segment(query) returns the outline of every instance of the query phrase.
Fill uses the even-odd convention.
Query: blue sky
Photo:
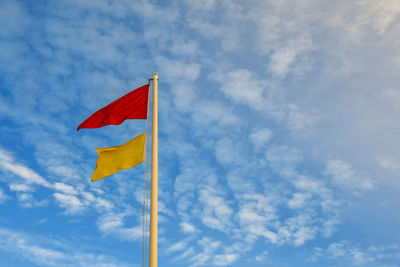
[[[121,125],[76,132],[76,127],[93,112],[126,93],[146,83],[154,71],[159,74],[159,264],[165,266],[400,266],[400,214],[398,206],[400,199],[400,127],[398,121],[400,114],[400,5],[398,0],[372,1],[365,0],[343,1],[245,1],[102,1],[20,1],[0,0],[0,248],[1,266],[141,266],[142,232],[143,165],[124,171],[95,183],[89,182],[97,159],[96,148],[122,144],[144,131],[146,122],[130,120]]]

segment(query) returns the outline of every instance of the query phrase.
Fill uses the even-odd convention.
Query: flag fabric
[[[88,118],[77,127],[77,131],[83,128],[98,128],[103,127],[109,125],[119,125],[127,119],[147,119],[148,114],[148,101],[149,83],[143,86],[134,90],[118,99],[106,106],[97,111]]]
[[[97,161],[96,168],[92,176],[91,181],[96,181],[111,175],[121,170],[131,168],[145,161],[145,155],[146,133],[143,133],[124,144],[119,146],[110,147],[104,148],[97,148],[96,150],[99,154]]]

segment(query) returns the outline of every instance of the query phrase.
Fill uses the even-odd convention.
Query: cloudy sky
[[[32,1],[0,0],[0,266],[142,266],[142,222],[144,165],[129,169],[94,183],[89,182],[97,159],[96,147],[119,146],[145,130],[145,120],[130,120],[120,125],[76,132],[76,127],[93,112],[126,93],[145,84],[155,71],[159,73],[159,266],[398,266],[400,262],[400,140],[400,74],[400,2],[396,0],[338,0],[330,1],[300,0],[221,1],[215,0],[160,1],[140,0],[94,0]]]

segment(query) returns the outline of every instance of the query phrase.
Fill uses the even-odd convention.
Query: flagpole
[[[157,267],[158,263],[158,74],[155,72],[153,75],[153,98],[152,121],[152,144],[151,167],[151,191],[150,214],[150,247],[149,258],[150,267]]]

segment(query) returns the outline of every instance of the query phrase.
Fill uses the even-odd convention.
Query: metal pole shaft
[[[152,121],[152,144],[151,167],[151,191],[150,214],[150,249],[149,258],[150,267],[157,267],[158,263],[158,74],[154,72],[153,77],[153,98]]]

